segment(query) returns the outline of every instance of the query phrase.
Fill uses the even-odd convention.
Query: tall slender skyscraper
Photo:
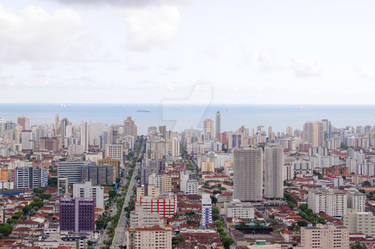
[[[283,178],[282,174],[283,156],[283,151],[282,147],[278,146],[265,146],[264,159],[265,159],[264,164],[264,197],[271,199],[279,199],[283,198]]]
[[[218,111],[217,110],[216,117],[216,136],[215,136],[217,141],[221,141],[221,113]]]
[[[81,146],[83,150],[83,152],[88,152],[89,142],[89,136],[88,125],[86,121],[83,121],[81,124],[80,128],[81,142]]]
[[[258,147],[259,148],[248,148],[241,150],[234,150],[234,198],[243,201],[261,201],[263,197],[263,152],[262,148]]]

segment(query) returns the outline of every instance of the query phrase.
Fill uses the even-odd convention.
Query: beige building
[[[162,193],[165,193],[172,192],[172,177],[166,174],[163,174],[161,177],[161,189],[160,189]]]
[[[315,227],[301,227],[301,247],[304,249],[332,249],[336,248],[343,249],[349,249],[349,230],[344,226],[325,225],[319,224]]]
[[[211,119],[205,119],[204,122],[204,133],[205,137],[209,139],[210,140],[215,138],[214,125],[214,121]]]
[[[314,148],[325,145],[324,144],[324,140],[323,123],[319,121],[309,121],[304,124],[303,133],[304,137],[303,135],[304,140],[310,143],[311,143]]]
[[[131,212],[130,217],[130,226],[133,227],[148,227],[161,226],[163,223],[158,213],[155,213],[145,212],[143,208],[138,206],[137,210]]]
[[[358,212],[354,209],[348,209],[348,213],[347,214],[344,218],[344,225],[348,227],[350,233],[362,233],[368,236],[375,237],[375,219],[374,215],[370,212]]]
[[[241,150],[235,150],[234,153],[234,199],[238,199],[242,201],[261,201],[263,197],[263,151],[260,147],[258,148],[248,148]]]
[[[123,150],[123,146],[120,144],[107,144],[106,146],[105,153],[105,157],[108,158],[120,161],[121,166],[123,163],[123,154],[124,154]]]
[[[127,243],[128,248],[133,249],[172,249],[172,230],[169,226],[163,227],[157,226],[152,227],[131,227],[126,231]]]
[[[202,159],[201,166],[201,172],[215,172],[215,160],[214,158],[206,157],[203,161]]]
[[[139,201],[141,196],[144,197],[142,196],[158,197],[160,194],[159,187],[155,186],[150,184],[149,186],[148,184],[146,188],[144,185],[137,187],[137,201]]]

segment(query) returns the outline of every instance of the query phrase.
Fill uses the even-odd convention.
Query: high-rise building
[[[136,137],[137,135],[137,128],[134,121],[133,121],[131,117],[127,117],[127,118],[124,122],[124,135],[127,136],[131,136]]]
[[[221,113],[218,111],[217,110],[216,117],[216,134],[215,136],[217,141],[221,141]]]
[[[137,210],[131,212],[130,217],[130,226],[133,227],[148,227],[161,226],[162,224],[162,219],[160,219],[159,214],[155,212],[156,213],[152,213],[144,211],[142,207],[138,207]]]
[[[22,130],[21,136],[22,144],[22,150],[25,151],[29,151],[33,149],[33,145],[32,132],[31,130]]]
[[[80,142],[83,152],[88,152],[89,142],[89,136],[88,123],[85,121],[84,120],[81,124],[80,129],[81,140],[80,138],[81,144]]]
[[[95,200],[95,208],[99,208],[104,210],[104,188],[99,186],[92,186],[91,182],[86,182],[81,184],[79,183],[73,184],[73,197],[76,198],[80,197],[83,198],[91,198]]]
[[[315,213],[324,212],[330,216],[337,218],[342,218],[346,215],[347,209],[347,198],[346,193],[342,191],[337,189],[323,188],[318,189],[310,189],[308,193],[308,207]]]
[[[357,191],[349,191],[348,195],[347,193],[348,208],[354,209],[357,212],[365,212],[366,200],[366,195],[356,190]]]
[[[68,192],[69,183],[67,178],[58,178],[57,184],[58,186],[58,195],[63,197],[67,196]]]
[[[211,119],[208,118],[204,120],[204,132],[205,138],[209,139],[210,140],[214,138],[214,121]]]
[[[159,126],[159,132],[161,137],[165,139],[167,138],[167,127],[165,126]]]
[[[241,150],[234,150],[234,198],[243,201],[261,201],[263,197],[263,152],[262,148],[248,148]]]
[[[282,147],[278,146],[266,146],[264,153],[264,197],[271,199],[279,199],[283,198],[283,167],[282,169],[283,163],[283,151]]]
[[[81,161],[63,161],[57,163],[57,168],[58,178],[67,178],[69,183],[69,184],[80,183],[82,180],[82,167],[87,166],[89,162]]]
[[[309,121],[304,124],[304,130],[303,132],[304,136],[304,140],[310,143],[311,143],[314,148],[325,145],[324,144],[324,138],[323,123],[319,121]]]
[[[88,166],[84,166],[82,167],[81,176],[81,181],[86,182],[84,181],[89,181],[94,185],[111,185],[115,183],[115,171],[113,166],[101,166],[92,165]]]
[[[122,144],[108,144],[106,145],[105,156],[107,158],[109,158],[120,161],[121,164],[123,164],[123,159],[124,153]]]
[[[157,249],[161,248],[166,249],[172,249],[172,230],[170,226],[163,227],[157,226],[152,227],[129,227],[127,231],[126,230],[127,244],[128,248]]]
[[[172,192],[172,180],[171,176],[167,175],[168,174],[163,174],[161,177],[161,186],[160,191],[161,193],[165,193]]]
[[[60,219],[59,217],[60,224],[60,230],[65,231],[77,233],[89,233],[94,232],[95,226],[95,203],[94,199],[90,198],[60,198]]]
[[[348,229],[344,226],[324,225],[319,224],[315,227],[301,227],[301,245],[303,249],[332,249],[336,248],[343,249],[349,249],[349,233]]]
[[[211,199],[210,195],[206,193],[202,193],[201,206],[202,204],[201,213],[201,225],[206,227],[213,222],[212,217],[212,206]]]
[[[332,137],[332,127],[331,122],[327,119],[323,119],[322,121],[323,127],[323,131],[324,139],[328,139]]]
[[[350,233],[362,233],[368,236],[375,237],[375,217],[372,212],[358,212],[353,209],[348,209],[348,212],[346,216],[345,214],[344,221],[344,225],[348,228]]]
[[[110,158],[106,158],[102,160],[97,161],[99,162],[97,163],[101,166],[107,165],[112,166],[114,167],[115,177],[115,178],[119,177],[120,164],[121,164],[119,160],[117,160]]]
[[[137,190],[137,197],[135,201],[135,209],[136,211],[138,207],[142,207],[145,212],[150,213],[158,213],[161,219],[162,218],[172,218],[175,214],[177,211],[177,198],[175,194],[173,193],[168,193],[155,196],[153,196],[149,193],[145,196],[138,192],[142,192]]]
[[[17,167],[15,171],[15,188],[20,189],[31,189],[35,188],[46,187],[48,183],[48,170],[45,170],[38,166],[33,166],[35,167]]]
[[[30,119],[26,117],[22,116],[23,117],[18,117],[17,120],[17,124],[22,127],[23,130],[29,130],[31,128],[30,123]]]

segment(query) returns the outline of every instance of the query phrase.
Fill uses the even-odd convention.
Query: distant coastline
[[[287,126],[292,126],[293,128],[302,129],[303,123],[309,120],[329,119],[335,127],[343,127],[349,125],[375,125],[375,105],[210,105],[206,106],[200,105],[178,105],[170,104],[166,105],[156,104],[38,104],[34,103],[30,104],[24,104],[2,103],[0,106],[0,117],[6,120],[16,120],[17,116],[28,116],[33,124],[49,123],[53,122],[57,113],[61,117],[66,117],[75,124],[79,124],[82,120],[86,120],[90,122],[101,122],[109,125],[116,124],[123,124],[124,119],[130,115],[139,125],[139,129],[141,133],[146,133],[149,126],[161,125],[164,124],[180,131],[184,129],[193,128],[199,128],[202,119],[207,117],[214,118],[217,111],[222,112],[222,130],[235,130],[244,125],[249,128],[256,128],[257,125],[272,126],[274,131],[285,131]]]

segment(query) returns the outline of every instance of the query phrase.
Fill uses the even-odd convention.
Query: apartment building
[[[358,212],[354,209],[348,209],[348,213],[347,214],[344,218],[344,225],[348,228],[350,233],[362,233],[368,236],[375,237],[375,218],[372,212]]]
[[[325,225],[319,224],[315,227],[301,227],[301,247],[304,249],[332,249],[336,248],[345,249],[349,249],[349,230],[344,226]]]
[[[156,226],[152,227],[129,227],[127,231],[126,230],[127,244],[128,248],[137,249],[172,249],[172,231],[171,227],[167,226],[165,227]]]
[[[225,209],[226,217],[229,218],[251,219],[254,219],[255,215],[255,211],[253,206],[249,203],[236,201],[235,203],[233,200],[233,202],[225,204]]]
[[[315,213],[324,212],[330,216],[340,219],[344,217],[347,211],[347,198],[346,193],[342,191],[337,189],[321,188],[319,189],[313,189],[309,190],[308,195],[308,207]]]

